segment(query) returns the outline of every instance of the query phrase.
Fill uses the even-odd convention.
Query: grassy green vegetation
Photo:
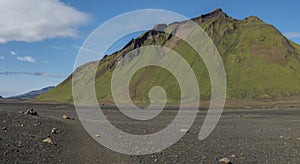
[[[212,39],[219,51],[222,57],[227,77],[227,99],[266,99],[275,100],[291,96],[300,95],[300,46],[288,40],[274,27],[253,16],[247,18],[243,20],[237,20],[228,16],[219,9],[209,14],[191,19],[202,27]],[[100,61],[96,76],[96,91],[99,102],[113,102],[110,86],[112,74],[116,64],[122,59],[130,60],[132,56],[124,55],[140,46],[155,45],[161,45],[172,49],[182,55],[190,65],[194,71],[198,80],[202,100],[208,100],[211,94],[210,92],[211,88],[210,79],[206,68],[198,54],[186,43],[175,37],[165,33],[157,32],[150,30],[139,37],[131,41],[121,50],[111,55],[106,57]],[[130,85],[130,95],[135,103],[149,103],[148,93],[151,88],[158,85],[164,88],[168,94],[168,103],[176,103],[180,98],[180,90],[177,82],[172,74],[164,69],[156,67],[147,67],[138,71],[131,80]],[[34,99],[34,101],[44,101],[70,103],[72,102],[72,79],[71,76],[52,90]],[[88,70],[88,63],[81,68]],[[173,24],[166,28],[172,28]],[[84,91],[84,86],[81,87]]]

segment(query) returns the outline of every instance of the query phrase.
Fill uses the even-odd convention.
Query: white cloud
[[[293,38],[291,39],[296,38],[300,38],[300,32],[287,32],[283,34],[285,35],[285,36],[289,38]]]
[[[36,61],[36,59],[32,57],[28,56],[24,56],[26,57],[17,57],[17,61],[18,60],[25,62],[35,63]]]
[[[42,63],[47,64],[50,62],[43,60]]]
[[[79,11],[72,7],[65,4],[59,0],[1,0],[0,3],[0,43],[4,44],[10,41],[23,41],[28,42],[41,41],[45,39],[51,38],[64,37],[69,37],[73,38],[77,36],[77,28],[81,25],[85,24],[89,20],[89,16],[85,13]]]
[[[10,51],[10,54],[14,56],[16,55],[16,52],[14,51]]]
[[[6,58],[4,56],[0,56],[0,60],[4,60]]]

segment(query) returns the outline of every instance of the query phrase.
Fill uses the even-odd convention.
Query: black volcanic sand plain
[[[190,130],[182,139],[172,146],[160,152],[154,154],[141,156],[125,155],[112,151],[100,145],[85,131],[77,117],[76,112],[73,106],[54,104],[30,104],[21,102],[9,101],[0,101],[0,117],[1,122],[0,127],[0,163],[219,163],[218,160],[222,158],[227,158],[234,163],[300,163],[300,108],[272,109],[225,109],[219,122],[210,136],[203,141],[198,141],[198,135],[203,121],[206,115],[206,111],[199,110],[197,118]],[[133,133],[139,133],[144,132],[149,133],[157,131],[163,128],[172,121],[177,112],[176,110],[164,110],[155,122],[148,121],[140,122],[126,119],[122,114],[115,109],[103,109],[106,115],[115,126],[125,131]],[[40,116],[34,116],[21,114],[20,111],[24,111],[29,108],[33,108]],[[47,136],[52,139],[55,145],[42,142]],[[75,118],[75,120],[64,120],[62,117],[64,114]],[[58,134],[51,134],[52,127],[58,130]]]

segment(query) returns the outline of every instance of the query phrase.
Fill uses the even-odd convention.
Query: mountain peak
[[[223,12],[221,8],[218,8],[211,13],[218,13]]]
[[[258,17],[256,16],[250,16],[246,18],[242,21],[251,22],[258,22],[263,23],[265,22]]]
[[[224,12],[223,11],[221,8],[218,8],[213,11],[207,14],[202,15],[198,17],[192,18],[192,20],[196,22],[201,24],[202,23],[208,20],[215,19],[215,18],[223,20],[235,20],[229,16]]]
[[[202,18],[211,17],[222,15],[226,16],[228,15],[224,12],[223,11],[221,8],[217,8],[219,9],[216,9],[213,11],[207,14],[199,16]]]

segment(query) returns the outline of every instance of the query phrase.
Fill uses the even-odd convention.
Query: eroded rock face
[[[165,28],[167,28],[167,25],[165,24],[158,24],[154,26],[153,30],[162,31],[164,31]]]

